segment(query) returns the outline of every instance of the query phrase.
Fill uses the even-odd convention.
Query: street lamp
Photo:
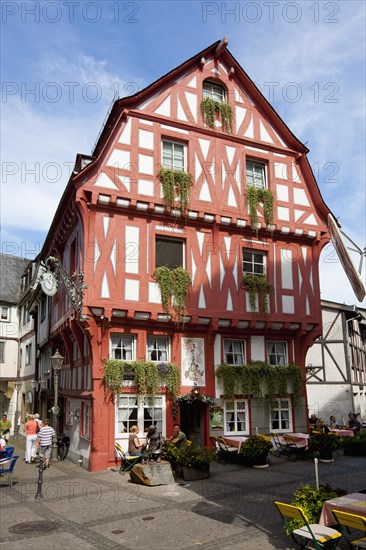
[[[18,381],[15,382],[14,386],[16,390],[17,393],[16,398],[16,408],[15,412],[14,431],[14,438],[18,438],[19,430],[19,408],[18,410],[19,404],[19,393],[22,386],[22,382],[18,380]]]
[[[61,370],[63,364],[64,358],[57,349],[55,353],[51,358],[52,365],[54,372],[55,377],[54,380],[54,396],[53,419],[53,426],[55,433],[53,440],[52,447],[52,460],[55,461],[57,460],[57,418],[59,410],[58,403],[58,394],[59,378],[59,374]]]

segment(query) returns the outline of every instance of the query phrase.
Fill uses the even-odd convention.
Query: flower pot
[[[208,467],[202,468],[198,468],[182,466],[183,472],[183,479],[186,481],[192,481],[197,480],[206,479],[210,476],[209,465],[206,466]]]
[[[269,466],[267,459],[267,455],[263,455],[255,457],[251,457],[241,456],[239,455],[238,463],[243,464],[243,465],[255,468],[265,468]]]
[[[319,461],[322,462],[333,462],[333,453],[332,449],[325,448],[320,450],[319,451]]]

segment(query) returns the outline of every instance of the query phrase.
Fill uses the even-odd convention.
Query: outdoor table
[[[342,429],[330,429],[330,432],[337,434],[340,437],[354,437],[354,433],[352,430]]]
[[[236,447],[238,449],[238,453],[239,451],[242,443],[243,443],[249,438],[240,436],[234,437],[235,436],[227,437],[226,436],[222,438],[224,439],[224,440],[228,446]]]
[[[330,500],[324,502],[320,518],[319,523],[326,526],[335,525],[336,521],[332,513],[332,510],[338,510],[358,515],[365,516],[366,512],[366,494],[360,493],[354,493]]]

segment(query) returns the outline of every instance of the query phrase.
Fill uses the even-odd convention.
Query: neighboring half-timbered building
[[[78,155],[74,170],[58,208],[39,259],[57,257],[73,282],[82,271],[85,285],[80,313],[61,282],[50,306],[50,343],[66,357],[59,384],[63,411],[59,428],[71,436],[70,458],[80,459],[94,472],[113,464],[115,439],[126,445],[131,424],[138,424],[141,435],[153,421],[169,436],[177,418],[185,432],[207,445],[211,433],[248,434],[306,430],[307,417],[305,381],[305,359],[309,347],[321,333],[321,312],[318,264],[322,248],[329,240],[326,222],[329,211],[323,201],[307,159],[307,148],[294,136],[227,49],[227,40],[215,43],[135,95],[115,102],[91,156]],[[253,387],[236,386],[230,394],[224,389],[225,377],[218,380],[215,367],[248,365],[255,360],[271,383],[271,390],[260,382],[264,395]],[[295,399],[295,383],[289,379],[287,387],[277,390],[265,364],[284,369],[294,362],[301,370],[300,399]],[[174,401],[174,364],[182,374],[178,400]],[[180,309],[178,295],[185,289],[186,274],[192,284]],[[103,373],[108,365],[111,392],[106,397]],[[164,279],[164,266],[176,275]],[[118,389],[116,379],[123,371],[123,382]],[[162,307],[162,295],[167,291],[167,303]],[[150,364],[159,372],[156,379]]]
[[[354,412],[358,414],[358,420],[366,423],[366,309],[327,301],[322,301],[323,332],[321,336],[308,351],[306,358],[306,370],[309,411],[329,422],[329,416],[334,415],[338,423],[344,425],[348,422],[348,412]]]

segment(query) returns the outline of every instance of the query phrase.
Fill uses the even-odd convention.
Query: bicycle
[[[66,458],[68,451],[70,443],[70,437],[62,434],[57,436],[57,456],[59,461],[63,461]]]

